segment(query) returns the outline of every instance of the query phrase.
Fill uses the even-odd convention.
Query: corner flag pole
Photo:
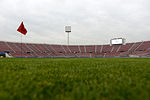
[[[21,35],[21,58],[22,56],[22,33]]]
[[[21,58],[22,56],[22,34],[25,35],[26,35],[27,31],[25,27],[24,26],[23,22],[22,22],[18,29],[16,30],[21,33]]]

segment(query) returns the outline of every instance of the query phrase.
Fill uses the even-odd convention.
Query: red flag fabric
[[[25,27],[24,26],[23,21],[17,30],[19,32],[25,35],[26,35],[27,31]]]

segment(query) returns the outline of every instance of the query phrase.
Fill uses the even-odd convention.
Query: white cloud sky
[[[7,41],[20,42],[21,34],[16,31],[22,20],[27,28],[28,32],[26,36],[23,36],[23,42],[37,43],[60,44],[66,44],[67,35],[64,31],[64,25],[72,25],[72,31],[70,34],[70,44],[108,44],[111,38],[122,37],[127,39],[127,42],[145,41],[150,40],[150,19],[149,21],[150,15],[150,1],[148,0],[0,0],[0,41]]]

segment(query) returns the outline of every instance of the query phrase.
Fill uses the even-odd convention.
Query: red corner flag
[[[26,35],[27,31],[24,26],[23,21],[17,30],[19,32],[25,35]]]

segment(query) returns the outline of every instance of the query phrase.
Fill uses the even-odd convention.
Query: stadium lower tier
[[[61,45],[43,44],[25,43],[8,42],[4,41],[0,41],[0,52],[2,52],[6,53],[10,56],[15,57],[107,57],[124,56],[150,56],[150,41],[139,42],[133,43],[128,43],[124,45],[111,45],[113,46],[107,45]]]

